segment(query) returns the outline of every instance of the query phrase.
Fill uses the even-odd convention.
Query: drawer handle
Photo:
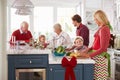
[[[50,72],[51,71],[54,69],[50,68]]]
[[[31,59],[30,61],[30,65],[32,63]]]

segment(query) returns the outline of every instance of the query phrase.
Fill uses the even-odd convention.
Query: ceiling
[[[81,0],[31,0],[32,3],[36,6],[75,6],[79,4]],[[13,5],[11,4],[16,0],[7,0],[7,5],[9,6]]]

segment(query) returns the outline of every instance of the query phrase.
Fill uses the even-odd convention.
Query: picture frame
[[[85,23],[87,26],[91,31],[96,31],[94,30],[98,29],[97,24],[95,23],[93,15],[96,10],[97,9],[89,9],[87,10],[86,11],[86,17],[85,15],[86,19],[85,17]]]

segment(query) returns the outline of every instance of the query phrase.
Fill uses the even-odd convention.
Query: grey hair
[[[23,21],[20,25],[22,28],[24,24],[27,24],[29,27],[29,24],[25,21]]]
[[[57,22],[54,26],[54,28],[58,28],[58,29],[62,30],[62,28],[60,24],[58,23]]]

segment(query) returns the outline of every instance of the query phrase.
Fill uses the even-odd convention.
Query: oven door
[[[46,80],[46,69],[16,69],[16,80]]]
[[[120,80],[120,59],[116,59],[115,62],[115,80]]]

